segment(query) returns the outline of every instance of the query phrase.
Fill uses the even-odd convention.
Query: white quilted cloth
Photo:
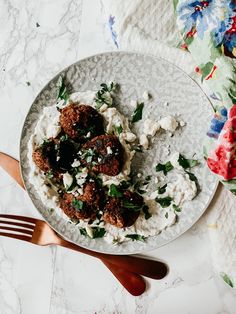
[[[106,20],[109,21],[109,26],[113,36],[112,37],[119,49],[126,50],[143,52],[162,57],[175,64],[181,68],[197,81],[199,79],[194,73],[194,63],[190,54],[179,49],[175,48],[180,41],[177,28],[175,22],[175,18],[172,1],[160,0],[131,0],[127,1],[123,0],[103,0],[106,16]],[[217,272],[222,275],[227,274],[236,288],[236,197],[229,192],[225,190],[221,186],[216,194],[212,203],[209,208],[207,219],[208,223],[206,227],[209,231],[212,250],[212,262]]]

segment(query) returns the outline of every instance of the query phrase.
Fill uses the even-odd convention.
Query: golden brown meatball
[[[56,163],[56,156],[55,143],[53,139],[50,139],[46,141],[41,145],[35,149],[32,155],[33,160],[35,163],[39,168],[41,170],[44,172],[47,172],[51,170],[53,165]]]
[[[96,215],[101,207],[102,196],[102,192],[97,186],[94,182],[88,182],[84,184],[83,191],[83,195],[75,197],[74,195],[69,193],[65,193],[60,200],[60,207],[69,218],[73,219],[92,220],[96,219]]]
[[[84,144],[82,148],[84,158],[81,162],[87,166],[91,165],[91,169],[96,173],[102,173],[110,176],[114,176],[118,174],[122,169],[124,157],[124,151],[122,146],[119,140],[116,136],[106,135],[101,135],[94,138],[90,141]]]
[[[44,172],[50,171],[51,169],[53,173],[57,174],[57,178],[59,175],[59,173],[64,172],[70,169],[74,159],[76,155],[76,150],[73,144],[69,141],[61,141],[58,139],[51,138],[43,143],[43,144],[36,148],[32,155],[33,160],[38,167]]]
[[[92,138],[97,135],[104,134],[103,123],[103,119],[101,115],[92,107],[88,105],[71,103],[71,104],[65,107],[61,110],[60,119],[60,123],[62,128],[67,135],[73,139],[79,141],[83,142],[88,140]]]
[[[104,221],[117,227],[120,228],[128,227],[134,224],[138,217],[141,209],[144,203],[142,197],[136,193],[127,190],[124,193],[122,198],[109,197],[104,209],[103,217]]]

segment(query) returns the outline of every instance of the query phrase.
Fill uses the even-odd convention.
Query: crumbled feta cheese
[[[57,156],[56,159],[56,161],[59,161],[60,160],[60,156]]]
[[[143,99],[147,101],[149,100],[150,96],[148,92],[149,91],[144,91],[143,95]]]
[[[159,180],[156,176],[154,179],[154,183],[158,183],[159,181]]]
[[[85,172],[79,172],[78,175],[77,173],[75,177],[76,177],[77,184],[80,186],[81,186],[85,183],[87,175],[88,175],[87,171]]]
[[[100,108],[99,110],[101,113],[107,110],[108,106],[107,104],[103,104]]]
[[[143,175],[140,173],[138,173],[137,176],[139,178]]]
[[[88,226],[85,227],[87,233],[90,238],[93,238],[93,231],[92,227]]]
[[[143,131],[145,135],[149,135],[153,137],[160,128],[160,124],[157,122],[150,119],[146,119],[144,122],[143,129]]]
[[[80,161],[76,159],[75,158],[71,166],[74,167],[79,167],[80,165]]]
[[[101,157],[98,157],[98,161],[99,163],[103,160],[102,159]]]
[[[136,108],[137,104],[137,101],[135,100],[131,100],[130,103],[131,108]]]
[[[174,132],[178,126],[178,123],[174,117],[171,116],[167,116],[165,117],[160,120],[159,119],[159,123],[161,127],[161,128],[167,131]]]
[[[107,153],[108,155],[113,153],[113,152],[110,146],[109,146],[105,149],[107,149]]]
[[[71,186],[73,182],[73,177],[67,172],[63,174],[63,184],[65,188],[67,188]]]
[[[175,177],[173,182],[170,182],[167,186],[166,191],[169,196],[173,198],[174,202],[177,206],[182,205],[185,201],[189,201],[193,199],[196,196],[197,192],[197,188],[196,183],[189,178],[188,174],[182,174],[178,173]]]
[[[88,132],[86,135],[87,139],[88,138],[91,136],[91,132]]]
[[[123,132],[122,134],[122,138],[128,142],[134,142],[136,139],[136,135],[134,133],[130,132]]]
[[[146,135],[144,134],[142,134],[139,139],[139,142],[141,146],[145,149],[147,149],[149,145],[148,139]]]
[[[179,169],[181,170],[182,168],[179,164],[178,159],[179,161],[179,152],[176,152],[172,154],[169,160],[170,161],[174,168]]]

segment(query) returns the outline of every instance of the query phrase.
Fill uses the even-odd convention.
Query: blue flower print
[[[225,123],[227,120],[227,109],[224,107],[222,107],[214,116],[214,117],[211,121],[210,129],[207,133],[207,134],[209,137],[217,139],[218,138],[220,133],[223,128]]]
[[[202,39],[205,31],[217,25],[220,21],[218,16],[215,11],[224,5],[228,2],[226,0],[222,0],[219,5],[216,0],[201,1],[201,0],[195,1],[197,0],[187,0],[179,3],[177,7],[177,13],[180,20],[185,24],[183,29],[184,35],[187,35],[191,30],[195,28],[197,32],[197,36]]]

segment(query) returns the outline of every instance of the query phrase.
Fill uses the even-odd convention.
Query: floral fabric
[[[211,92],[210,99],[215,110],[215,113],[210,123],[204,148],[204,153],[209,167],[232,192],[236,194],[236,77],[236,65],[235,61],[236,55],[236,0],[209,0],[205,1],[197,0],[175,0],[174,3],[176,9],[177,23],[184,42],[181,47],[190,52],[195,60],[197,65],[195,70],[201,77],[202,84],[207,85]]]

